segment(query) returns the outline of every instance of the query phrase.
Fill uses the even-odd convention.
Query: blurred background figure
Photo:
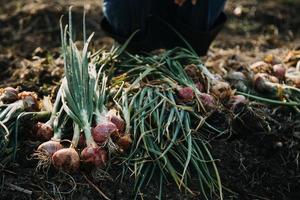
[[[178,32],[188,42],[199,55],[205,55],[210,45],[220,30],[226,19],[223,11],[226,0],[158,0],[104,0],[103,7],[104,18],[102,21],[102,28],[111,36],[120,43],[124,43],[137,29],[139,31],[130,43],[129,49],[135,51],[148,51],[159,48],[173,48],[177,46],[186,46],[183,41],[178,35]]]

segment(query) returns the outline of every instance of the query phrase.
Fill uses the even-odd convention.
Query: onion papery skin
[[[210,110],[216,108],[216,102],[213,96],[209,94],[205,93],[201,93],[199,96],[199,97],[201,101],[201,102],[206,109]]]
[[[32,92],[29,92],[25,91],[18,94],[19,99],[22,99],[24,102],[26,111],[32,112],[33,111],[37,111],[38,109],[38,98],[36,93]]]
[[[52,157],[52,163],[55,168],[60,169],[67,172],[74,172],[78,170],[80,166],[80,160],[79,156],[77,152],[74,148],[63,148],[54,153]]]
[[[212,86],[211,90],[212,94],[214,94],[216,97],[217,98],[221,100],[225,100],[225,101],[229,100],[232,95],[233,95],[233,91],[232,91],[230,86],[227,82],[219,81],[217,82]]]
[[[84,148],[82,152],[81,153],[81,159],[83,163],[94,166],[98,168],[99,167],[101,168],[105,166],[108,159],[108,154],[106,150],[100,147],[95,147],[89,146],[85,148]]]
[[[2,102],[7,104],[8,103],[12,103],[18,100],[18,93],[17,89],[11,87],[7,87],[3,89],[0,89],[0,101],[2,101]]]
[[[33,138],[34,138],[41,141],[46,141],[50,140],[53,136],[53,130],[51,126],[45,123],[39,122],[34,126],[33,130],[34,132]]]
[[[117,127],[114,123],[107,121],[108,122],[103,122],[99,124],[94,128],[92,130],[92,135],[95,142],[100,145],[104,144],[107,140],[112,134],[116,134],[118,131]]]
[[[236,96],[232,96],[228,103],[228,107],[233,111],[234,111],[238,108],[242,106],[247,104],[248,102],[248,101],[245,96],[241,95],[234,95]]]
[[[109,117],[110,121],[115,125],[116,125],[117,128],[120,135],[121,136],[125,135],[124,134],[125,128],[125,124],[124,120],[119,116],[117,115],[112,115],[110,116]]]
[[[184,87],[180,89],[179,88],[178,93],[179,97],[184,101],[192,101],[194,99],[195,95],[195,94],[192,88],[190,87]]]
[[[281,80],[284,79],[286,71],[285,67],[281,64],[277,64],[273,66],[273,72],[274,76]]]
[[[49,156],[51,156],[56,152],[59,150],[63,149],[63,146],[59,143],[61,142],[55,141],[48,141],[43,143],[37,148],[38,153],[39,152],[40,152],[44,153]]]
[[[275,90],[273,86],[272,86],[268,80],[268,78],[269,78],[267,74],[258,73],[260,74],[256,74],[253,79],[254,86],[257,91],[263,93],[273,93],[275,92],[276,94],[276,88]]]
[[[205,87],[204,84],[200,83],[202,82],[197,82],[195,85],[197,89],[201,92],[204,92],[205,91]]]

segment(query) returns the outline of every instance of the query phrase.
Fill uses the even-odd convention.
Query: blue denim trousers
[[[174,0],[104,0],[103,5],[103,12],[105,17],[112,27],[113,27],[114,31],[121,35],[126,37],[133,33],[134,31],[138,29],[142,32],[146,29],[146,21],[149,16],[158,16],[164,19],[168,19],[173,18],[180,20],[191,28],[197,31],[209,31],[222,11],[223,11],[226,0],[198,0],[197,4],[192,6],[191,0],[187,0],[182,6],[175,5]]]

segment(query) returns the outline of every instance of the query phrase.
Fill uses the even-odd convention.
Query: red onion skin
[[[199,96],[200,99],[205,108],[212,109],[216,107],[216,103],[214,97],[206,93],[201,93]]]
[[[54,153],[52,157],[52,162],[54,167],[58,169],[62,169],[63,171],[70,172],[74,172],[78,170],[80,166],[80,160],[79,156],[77,152],[74,148],[63,148]]]
[[[277,64],[273,66],[273,72],[274,76],[281,80],[284,79],[286,71],[286,70],[282,64]]]
[[[2,101],[4,103],[12,103],[18,100],[18,93],[17,89],[11,87],[7,87],[3,89],[1,89],[0,93],[1,93],[0,97],[0,101]]]
[[[185,101],[190,101],[194,99],[195,95],[193,89],[190,87],[186,87],[179,89],[178,94],[181,99]]]
[[[78,147],[80,147],[81,148],[86,146],[86,140],[84,134],[80,134],[79,140],[78,143]]]
[[[33,137],[41,141],[46,141],[50,140],[53,136],[53,131],[52,127],[47,124],[39,122],[35,125],[34,129],[35,135]]]
[[[198,73],[197,66],[193,64],[189,65],[187,65],[184,69],[185,73],[191,78],[193,79],[198,77]]]
[[[205,91],[205,87],[201,82],[197,82],[195,85],[197,89],[201,92],[204,92]]]
[[[99,147],[95,147],[89,146],[85,148],[84,148],[82,152],[81,153],[81,158],[83,163],[95,166],[96,167],[103,167],[105,166],[108,159],[108,156],[107,151]]]
[[[111,122],[116,125],[117,128],[119,133],[120,133],[121,137],[122,136],[124,135],[125,127],[125,123],[123,119],[119,116],[115,115],[112,115],[109,117]]]
[[[256,74],[253,79],[254,85],[254,86],[257,90],[258,91],[263,93],[264,92],[270,93],[274,92],[274,88],[269,84],[268,85],[267,74],[262,74],[258,73],[260,74]]]
[[[111,135],[118,131],[118,130],[115,124],[107,121],[108,122],[103,122],[99,124],[93,129],[92,130],[92,135],[94,139],[94,141],[98,144],[104,144]]]
[[[63,147],[59,142],[55,141],[49,141],[42,143],[37,149],[38,152],[43,152],[47,154],[48,156],[52,156],[53,154],[59,150],[63,149]]]

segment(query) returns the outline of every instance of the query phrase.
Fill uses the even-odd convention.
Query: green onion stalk
[[[140,192],[140,190],[152,180],[156,180],[156,176],[160,176],[159,181],[161,188],[168,182],[172,180],[176,183],[179,189],[185,190],[193,194],[197,192],[188,187],[192,179],[197,179],[199,184],[199,188],[204,199],[211,199],[214,192],[222,198],[222,188],[220,178],[214,161],[209,152],[207,145],[191,128],[193,115],[192,111],[183,106],[176,103],[176,97],[172,90],[146,86],[135,92],[124,89],[119,98],[115,98],[118,105],[122,106],[124,111],[127,111],[130,122],[130,130],[133,140],[130,151],[126,156],[122,157],[123,176],[129,171],[133,172],[135,179],[135,191],[137,196]]]
[[[52,162],[55,167],[67,171],[72,172],[77,171],[80,165],[80,159],[76,149],[77,149],[78,143],[80,136],[80,132],[83,131],[86,143],[87,146],[81,151],[81,160],[85,163],[94,165],[97,167],[104,167],[107,159],[106,151],[97,145],[92,136],[91,128],[93,124],[94,106],[95,90],[97,83],[97,74],[95,65],[91,61],[89,64],[89,56],[88,47],[93,35],[86,39],[85,18],[85,14],[83,18],[83,40],[84,44],[83,48],[80,52],[74,43],[73,36],[71,7],[69,13],[69,25],[63,29],[62,23],[60,23],[61,31],[62,50],[64,58],[65,77],[63,77],[61,95],[62,93],[62,105],[65,112],[73,120],[73,137],[69,148],[63,148],[55,152],[52,156]]]
[[[163,55],[155,55],[149,56],[133,55],[126,53],[120,56],[120,62],[116,64],[118,71],[117,77],[111,78],[110,87],[120,88],[114,98],[114,102],[121,111],[126,122],[126,132],[131,133],[132,137],[132,144],[129,153],[122,157],[123,177],[128,171],[133,172],[135,179],[135,189],[137,196],[142,187],[146,186],[151,180],[158,178],[161,188],[159,197],[162,196],[163,185],[172,179],[177,185],[179,189],[183,189],[191,193],[195,193],[189,186],[191,179],[196,178],[199,182],[201,193],[204,199],[211,199],[213,193],[222,198],[222,186],[216,165],[208,149],[206,142],[201,138],[199,133],[192,129],[192,122],[196,120],[205,121],[193,106],[186,102],[179,102],[177,93],[178,87],[182,85],[192,88],[199,93],[201,92],[187,75],[184,70],[184,61],[189,62],[190,56],[187,57],[184,50],[183,55],[177,57],[169,52]]]

